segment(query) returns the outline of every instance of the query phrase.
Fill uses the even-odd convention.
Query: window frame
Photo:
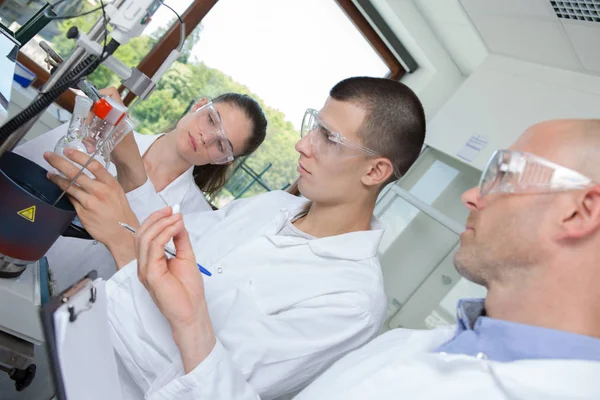
[[[408,72],[380,35],[364,15],[360,8],[355,4],[353,0],[334,0],[363,36],[369,43],[377,54],[381,57],[382,61],[386,64],[389,70],[387,77],[394,80],[399,80]]]

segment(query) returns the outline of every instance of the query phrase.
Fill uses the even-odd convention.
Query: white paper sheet
[[[122,399],[114,353],[111,341],[107,313],[107,306],[104,281],[98,279],[94,284],[96,291],[96,301],[90,305],[89,300],[91,296],[91,284],[71,298],[69,302],[58,309],[54,315],[54,321],[59,361],[66,395],[68,399],[103,400],[109,399],[114,400]],[[78,318],[73,322],[69,321],[68,306],[73,306]]]

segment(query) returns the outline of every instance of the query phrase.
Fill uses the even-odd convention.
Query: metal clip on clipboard
[[[76,311],[74,306],[69,306],[67,309],[69,313],[69,322],[75,322],[77,318],[78,315],[83,312],[90,310],[93,305],[93,303],[95,303],[97,296],[97,290],[95,286],[90,287],[90,294],[89,305],[88,307],[78,311]],[[65,297],[64,299],[63,297],[63,302],[68,302],[69,298]]]
[[[79,400],[122,399],[108,320],[105,281],[98,279],[96,271],[92,271],[87,276],[55,298],[41,309],[41,317],[57,396],[57,400]]]

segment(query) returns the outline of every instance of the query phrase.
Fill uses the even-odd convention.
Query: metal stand
[[[27,266],[21,266],[5,261],[0,261],[0,278],[16,278],[20,276],[25,270]]]
[[[11,380],[15,381],[15,387],[16,391],[20,392],[26,389],[33,381],[36,375],[37,368],[35,364],[30,364],[26,369],[8,368],[2,367],[0,364],[0,370],[6,372]]]
[[[33,364],[34,350],[33,344],[17,338],[0,330],[0,371],[6,372],[15,383],[15,387],[17,391],[22,391],[28,387],[35,377],[37,366]]]
[[[16,278],[20,276],[25,270],[27,265],[32,263],[19,260],[0,254],[0,278]]]
[[[66,59],[56,70],[40,90],[43,93],[51,88],[66,74],[89,55],[86,50],[82,49],[81,47],[77,47],[73,52],[71,56]],[[11,150],[17,145],[30,129],[39,119],[46,109],[44,109],[28,122],[12,134],[0,147],[0,157],[6,152]],[[94,26],[93,26],[88,35],[92,40],[102,40],[105,34],[104,21],[99,19]],[[36,100],[40,97],[38,96]]]

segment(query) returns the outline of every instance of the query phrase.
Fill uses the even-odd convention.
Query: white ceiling
[[[465,11],[478,32],[490,53],[500,54],[548,66],[600,75],[600,22],[558,18],[553,7],[575,10],[573,15],[591,19],[600,9],[600,0],[582,0],[562,1],[540,0],[459,0]]]

